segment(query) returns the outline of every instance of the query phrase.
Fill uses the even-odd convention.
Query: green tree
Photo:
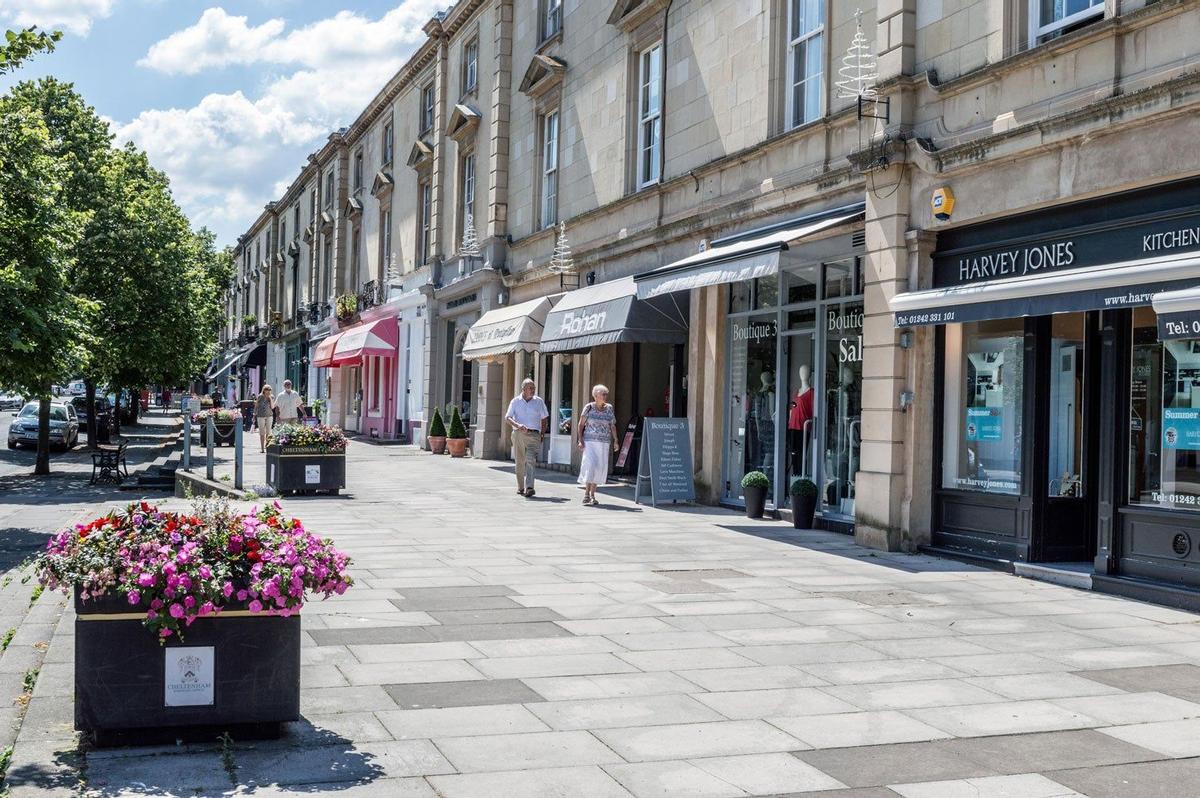
[[[20,67],[22,63],[38,52],[53,52],[56,43],[63,37],[60,31],[46,32],[39,31],[36,26],[16,31],[6,30],[3,43],[0,43],[0,75],[9,73]]]
[[[69,292],[68,277],[74,249],[87,219],[63,200],[68,172],[56,155],[52,137],[39,111],[9,97],[0,98],[0,305],[8,315],[5,334],[0,334],[0,382],[40,398],[40,432],[35,474],[49,474],[49,421],[51,388],[54,382],[65,380],[87,363],[88,323],[93,304]]]

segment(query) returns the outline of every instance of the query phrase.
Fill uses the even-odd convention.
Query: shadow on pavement
[[[745,525],[719,525],[722,529],[784,543],[801,548],[856,560],[871,562],[884,567],[911,573],[919,573],[937,571],[980,571],[979,567],[949,559],[899,552],[883,552],[859,546],[851,535],[823,530],[807,530],[799,529],[777,522],[773,523],[769,521],[757,526]]]

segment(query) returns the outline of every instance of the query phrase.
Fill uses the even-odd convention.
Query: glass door
[[[776,439],[775,433],[779,409],[776,364],[778,329],[776,311],[765,313],[730,318],[730,381],[728,438],[726,446],[726,477],[724,498],[741,502],[743,495],[741,483],[744,474],[753,471],[762,471],[769,481],[767,502],[774,502]]]
[[[861,302],[825,305],[822,318],[825,329],[824,349],[823,406],[819,412],[823,415],[822,462],[823,483],[819,485],[822,512],[849,518],[854,517],[856,476],[860,467],[863,339],[863,306]]]
[[[814,366],[814,330],[787,333],[785,340],[783,372],[787,379],[787,390],[785,396],[786,434],[783,438],[784,478],[781,488],[785,495],[790,495],[790,486],[795,479],[803,478],[817,482],[817,455],[819,440],[819,428],[816,377]]]

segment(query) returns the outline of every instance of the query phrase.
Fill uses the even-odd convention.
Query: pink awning
[[[359,363],[363,357],[372,356],[393,357],[397,355],[398,339],[398,325],[395,316],[361,324],[343,331],[339,336],[332,355],[331,365],[336,366]]]
[[[342,332],[330,336],[319,342],[315,351],[312,366],[319,368],[323,368],[333,366],[333,357],[336,345],[342,336]]]

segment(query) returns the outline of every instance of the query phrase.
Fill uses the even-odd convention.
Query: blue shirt
[[[537,432],[541,432],[542,420],[549,417],[549,412],[542,398],[536,395],[528,400],[520,395],[511,400],[506,417],[516,423]]]

